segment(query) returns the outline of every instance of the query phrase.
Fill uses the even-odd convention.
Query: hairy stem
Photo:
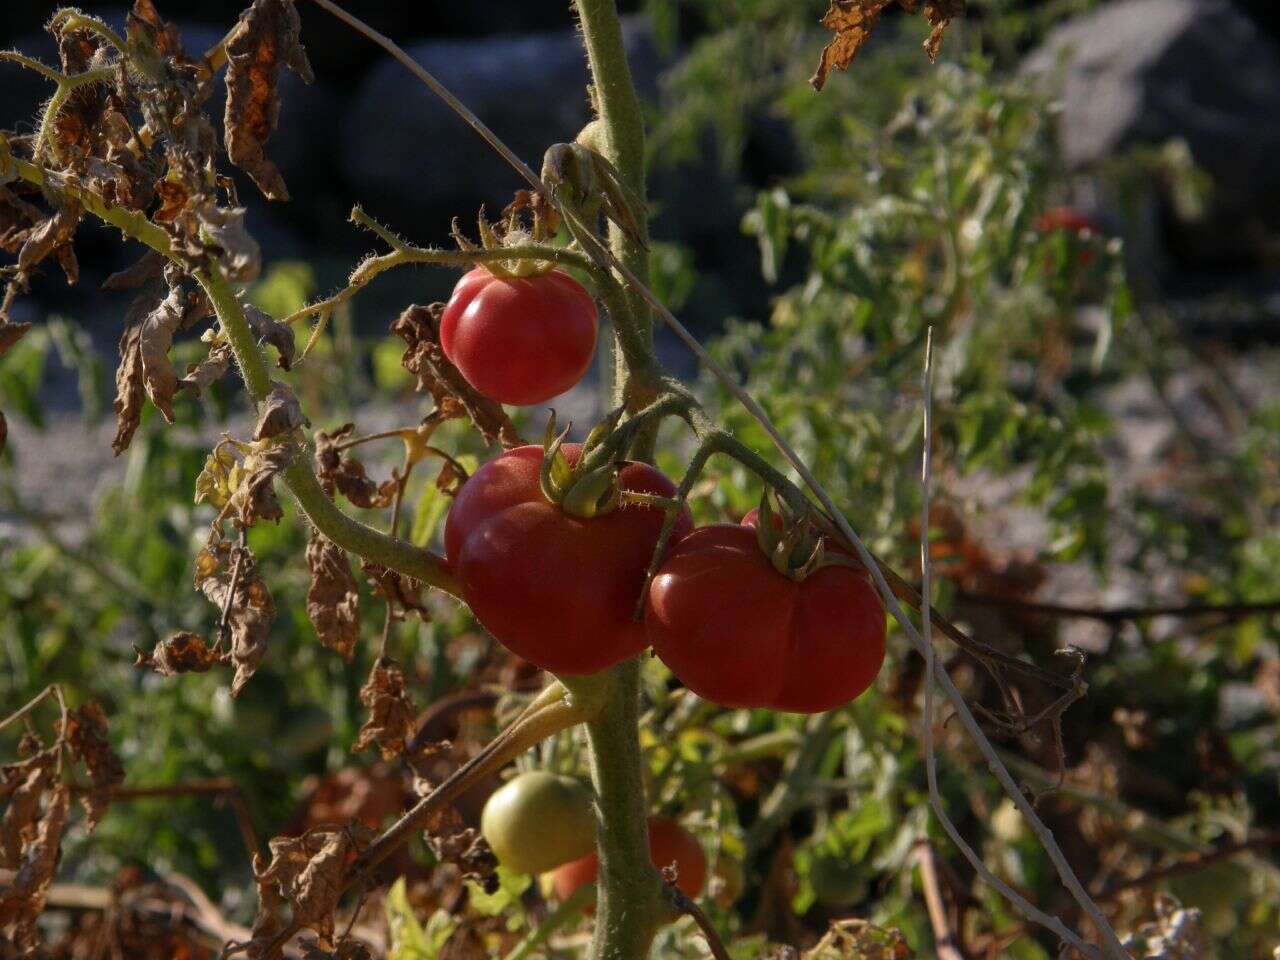
[[[632,659],[612,667],[612,693],[602,711],[587,724],[592,779],[597,793],[599,872],[596,923],[589,956],[594,960],[644,960],[657,929],[669,916],[662,878],[652,864],[648,853],[647,806],[638,733],[640,660]]]
[[[460,592],[460,585],[441,557],[401,539],[385,534],[344,514],[324,491],[311,468],[306,449],[295,444],[293,460],[281,475],[304,513],[325,536],[344,549],[425,583],[456,595]],[[234,353],[246,384],[255,403],[264,399],[270,390],[270,377],[267,366],[240,304],[229,284],[216,270],[197,270],[196,278],[208,295]]]

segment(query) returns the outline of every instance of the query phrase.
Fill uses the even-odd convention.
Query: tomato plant
[[[512,871],[532,874],[545,872],[586,855],[594,848],[596,823],[592,813],[590,793],[578,780],[546,771],[528,771],[515,776],[491,795],[485,805],[481,820],[481,831],[500,863]]]
[[[672,549],[655,577],[648,595],[645,622],[656,654],[686,686],[704,698],[723,705],[762,707],[799,712],[820,712],[847,702],[864,692],[874,680],[885,657],[885,613],[865,573],[839,563],[797,573],[795,578],[778,571],[760,547],[755,529],[746,525],[719,524],[696,529]]]
[[[660,869],[674,865],[677,872],[677,886],[687,897],[698,897],[706,880],[707,866],[706,857],[697,839],[674,820],[666,817],[653,815],[648,818],[648,840],[650,856],[653,864]],[[552,873],[551,882],[555,895],[562,900],[568,899],[577,889],[596,880],[599,872],[598,854],[594,851],[579,859],[561,866]]]
[[[559,269],[529,276],[502,276],[481,265],[464,275],[457,283],[440,319],[440,342],[445,354],[478,391],[504,404],[523,405],[540,404],[572,388],[589,368],[597,339],[598,320],[594,299],[579,282]]]
[[[623,505],[597,516],[577,517],[549,499],[540,482],[545,450],[533,445],[514,449],[483,465],[461,490],[448,516],[444,533],[446,553],[462,584],[462,594],[478,619],[504,646],[540,667],[559,674],[589,675],[640,652],[647,644],[644,628],[632,615],[662,525],[663,511],[649,505]],[[676,489],[665,476],[644,463],[622,465],[615,481],[620,493],[672,497]],[[578,462],[582,447],[566,443],[561,449],[570,467]],[[677,522],[676,537],[687,531],[691,521],[683,513]]]

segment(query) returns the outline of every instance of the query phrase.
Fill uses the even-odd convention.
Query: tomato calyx
[[[799,511],[767,487],[762,496],[754,524],[758,544],[776,571],[799,583],[823,567],[843,566],[858,570],[865,570],[860,562],[844,553],[828,549],[828,540],[819,530],[808,510]]]
[[[552,210],[544,211],[545,204],[528,199],[528,191],[520,191],[515,201],[503,210],[503,218],[496,223],[489,223],[482,205],[477,220],[480,243],[474,243],[462,233],[456,217],[452,225],[452,236],[462,251],[498,251],[545,242],[556,230],[548,221],[559,221]],[[542,276],[552,271],[556,265],[554,261],[524,258],[487,260],[479,265],[495,276],[510,279]],[[531,210],[531,225],[527,226],[520,220],[520,212],[526,209]]]
[[[589,455],[604,442],[616,427],[623,411],[619,407],[593,429],[583,444],[576,465],[571,465],[562,448],[573,424],[557,434],[555,411],[551,412],[544,437],[544,452],[540,475],[540,486],[545,497],[571,515],[587,519],[610,513],[624,503],[625,496],[618,478],[627,461],[611,459],[594,466]]]

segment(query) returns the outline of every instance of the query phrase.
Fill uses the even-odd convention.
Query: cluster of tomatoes
[[[674,484],[649,464],[626,462],[583,473],[581,446],[556,443],[554,451],[531,445],[510,450],[483,465],[462,487],[446,520],[445,551],[462,584],[464,598],[482,625],[509,649],[543,669],[566,676],[593,674],[651,648],[689,690],[722,705],[817,713],[847,702],[870,687],[885,653],[885,613],[864,570],[837,547],[774,514],[762,524],[753,511],[739,524],[716,524],[696,529],[682,507],[668,541],[671,545],[646,595],[642,618],[634,615],[666,516],[661,502],[677,496]],[[442,317],[441,340],[445,352],[473,385],[500,402],[537,403],[567,388],[588,366],[597,328],[594,302],[582,285],[558,270],[527,278],[500,278],[479,267],[461,279]]]

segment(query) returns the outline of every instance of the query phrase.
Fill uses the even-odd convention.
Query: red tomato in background
[[[544,449],[532,445],[513,449],[486,463],[464,484],[447,517],[444,537],[447,556],[463,584],[463,597],[484,627],[511,651],[546,670],[565,675],[588,675],[635,655],[647,646],[644,627],[632,617],[664,518],[660,508],[628,505],[589,519],[574,517],[546,499],[538,483]],[[619,479],[623,489],[672,497],[677,492],[670,480],[648,464],[633,463],[623,467]],[[683,537],[693,525],[686,510],[678,519],[671,542]],[[561,447],[572,466],[581,454],[578,443]]]
[[[594,299],[579,282],[560,270],[523,278],[500,277],[481,266],[465,274],[455,287],[441,318],[440,341],[444,353],[474,388],[494,400],[511,405],[536,405],[568,390],[580,380],[590,366],[597,338],[598,318]]]
[[[1072,234],[1086,243],[1090,237],[1100,235],[1100,229],[1093,220],[1072,207],[1059,206],[1049,208],[1039,215],[1034,222],[1035,229],[1042,233],[1060,231]],[[1095,251],[1088,246],[1083,246],[1076,254],[1077,262],[1082,266],[1087,266],[1093,262]]]
[[[760,549],[753,527],[742,525],[719,524],[696,529],[671,550],[649,589],[645,623],[655,653],[689,689],[706,699],[729,707],[762,707],[802,713],[822,712],[852,700],[872,684],[884,660],[886,623],[883,606],[864,572],[840,565],[823,566],[798,582],[778,572]]]
[[[659,870],[674,863],[678,872],[676,885],[687,897],[696,898],[700,894],[706,879],[707,867],[706,857],[696,838],[672,819],[651,815],[648,820],[649,849],[652,862]],[[598,852],[593,851],[582,858],[559,867],[551,875],[552,884],[557,898],[564,901],[583,885],[596,881],[599,870]]]
[[[1035,230],[1042,232],[1048,232],[1059,230],[1078,234],[1087,232],[1098,233],[1099,229],[1097,225],[1093,220],[1072,207],[1063,206],[1049,208],[1039,215],[1034,222]]]

